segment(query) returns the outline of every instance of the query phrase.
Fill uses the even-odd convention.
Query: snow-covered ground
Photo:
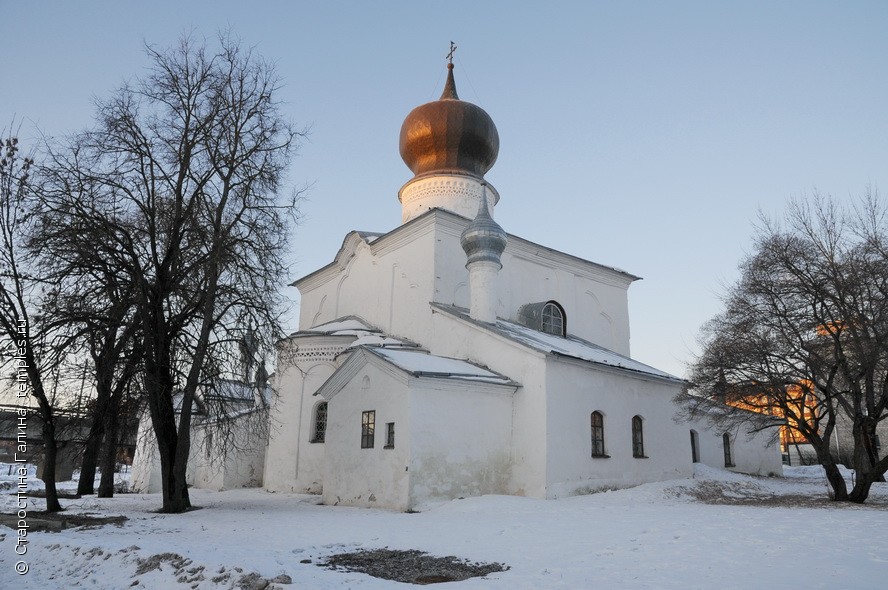
[[[67,513],[128,516],[121,526],[30,533],[26,557],[30,572],[20,577],[14,572],[16,530],[0,527],[0,588],[203,589],[250,587],[248,580],[271,579],[283,574],[293,579],[290,585],[274,583],[267,588],[377,588],[410,587],[363,574],[333,571],[316,565],[325,556],[361,548],[421,549],[434,555],[508,564],[509,571],[441,586],[462,589],[491,588],[513,589],[708,588],[888,588],[888,484],[876,484],[868,506],[837,506],[821,501],[827,489],[819,467],[787,469],[787,478],[752,478],[698,465],[695,479],[671,481],[553,501],[501,496],[489,496],[452,501],[414,514],[318,505],[318,496],[272,494],[256,489],[215,492],[192,490],[192,503],[202,508],[182,515],[158,515],[159,495],[123,494],[105,501],[90,497],[62,501]],[[5,514],[14,512],[15,496],[0,494],[0,506]],[[30,510],[42,510],[44,501],[33,498]],[[6,468],[0,464],[0,481],[8,480]]]

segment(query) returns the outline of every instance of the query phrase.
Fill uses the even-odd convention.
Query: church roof
[[[366,345],[417,348],[416,344],[407,340],[390,337],[377,328],[373,327],[357,316],[344,316],[305,330],[301,330],[290,334],[290,338],[310,336],[344,336],[357,338],[348,346],[349,349]]]
[[[387,361],[414,376],[421,377],[446,378],[461,379],[508,385],[518,385],[509,378],[464,360],[432,355],[425,351],[368,347],[367,351],[382,357]]]
[[[314,395],[320,396],[328,400],[337,394],[357,373],[358,369],[368,363],[382,365],[388,365],[409,376],[422,379],[434,379],[453,383],[464,382],[507,387],[515,390],[521,385],[507,377],[465,360],[433,355],[422,349],[387,348],[372,346],[360,346],[353,351],[349,357],[328,379]]]
[[[583,339],[570,335],[564,337],[546,333],[509,321],[498,318],[495,324],[488,324],[472,320],[465,309],[450,305],[431,303],[434,308],[458,317],[524,346],[551,355],[576,359],[595,364],[666,380],[683,383],[682,379]]]
[[[359,332],[380,332],[379,330],[365,322],[356,316],[345,316],[301,331],[298,333],[313,334],[336,335],[355,335]]]

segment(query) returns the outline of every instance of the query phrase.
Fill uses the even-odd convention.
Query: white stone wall
[[[229,431],[227,440],[217,425],[201,423],[200,417],[194,416],[192,425],[190,447],[186,477],[187,484],[197,488],[217,490],[262,486],[265,461],[267,412],[260,411],[238,417],[227,427]],[[130,487],[136,493],[158,493],[162,491],[161,465],[155,437],[150,422],[150,418],[146,415],[139,423]]]
[[[544,354],[531,352],[526,348],[463,320],[442,312],[434,312],[434,333],[437,337],[431,347],[432,353],[444,356],[466,359],[507,376],[522,386],[513,395],[511,449],[512,474],[508,494],[543,498],[546,494],[546,455],[547,451],[546,422],[546,363]]]
[[[324,503],[328,505],[345,505],[406,510],[409,506],[408,493],[410,433],[409,412],[406,378],[400,378],[392,372],[367,364],[328,403],[328,418],[326,452],[330,459],[325,464],[323,492]],[[375,439],[373,448],[361,449],[362,413],[369,410],[375,411]],[[394,422],[396,433],[395,448],[384,449],[387,422]]]
[[[410,489],[409,508],[419,507],[431,501],[490,494],[509,494],[512,471],[511,446],[513,388],[445,379],[411,379],[410,394]]]
[[[674,407],[672,401],[681,384],[634,376],[627,372],[595,367],[586,363],[552,359],[548,362],[547,419],[548,430],[547,497],[554,498],[611,488],[624,488],[647,482],[689,477],[693,472],[687,431],[673,421]],[[596,410],[604,415],[605,458],[591,457],[591,415]],[[632,417],[641,416],[643,423],[644,458],[634,458],[632,444]]]
[[[713,430],[705,418],[679,424],[685,429],[687,442],[687,454],[691,457],[690,431],[693,429],[697,433],[699,461],[705,465],[740,472],[758,475],[782,475],[782,461],[779,442],[773,438],[777,433],[776,428],[752,433],[744,427],[738,432],[729,432],[733,465],[729,467],[725,465],[723,438],[724,432]]]
[[[470,304],[469,274],[465,267],[466,257],[459,243],[460,234],[469,221],[444,212],[437,212],[400,228],[397,233],[367,244],[354,234],[346,241],[339,265],[301,281],[300,329],[305,329],[348,315],[356,315],[389,334],[413,340],[428,346],[431,326],[428,303],[432,301],[468,308]],[[587,263],[516,238],[510,238],[502,259],[503,267],[497,278],[496,310],[499,317],[517,321],[519,308],[524,304],[552,300],[558,301],[566,310],[568,332],[628,356],[630,339],[627,290],[632,279],[623,274]]]
[[[415,226],[400,239],[392,240],[381,247],[366,244],[358,238],[348,244],[354,251],[340,271],[321,275],[300,285],[300,329],[304,330],[349,315],[355,315],[388,334],[415,340],[427,336],[430,320],[426,304],[434,299],[434,266],[430,263],[434,254],[434,236],[432,224],[428,222]]]
[[[337,356],[355,337],[310,336],[290,339],[283,341],[279,349],[278,369],[275,375],[275,396],[270,410],[268,446],[266,450],[264,487],[270,491],[309,493],[318,493],[322,492],[326,443],[312,442],[315,406],[323,399],[313,395],[322,384],[331,376],[338,366]]]
[[[137,493],[156,493],[162,491],[162,482],[160,460],[155,437],[150,418],[146,412],[140,419],[137,432],[137,437],[130,481],[130,489]]]
[[[199,423],[193,426],[187,481],[196,488],[220,490],[262,486],[264,469],[266,444],[267,412],[257,411],[252,413],[241,415],[224,425],[212,423],[203,424]]]

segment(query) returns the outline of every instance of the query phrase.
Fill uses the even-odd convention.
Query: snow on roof
[[[463,310],[454,306],[434,304],[436,308],[452,313],[519,343],[545,353],[570,357],[594,363],[631,371],[679,382],[684,381],[677,377],[583,339],[570,335],[563,337],[546,333],[498,318],[495,326],[473,321]]]
[[[386,233],[375,232],[363,231],[358,230],[357,232],[367,243],[371,243]]]
[[[354,335],[353,332],[379,332],[379,330],[367,324],[360,319],[354,316],[347,316],[301,331],[303,333],[314,333],[344,335]],[[350,334],[340,334],[346,332]]]
[[[372,333],[366,333],[368,334],[358,335],[357,339],[346,348],[355,348],[361,346],[392,347],[405,347],[416,348],[417,345],[394,338],[380,334]]]
[[[307,336],[318,335],[341,336],[352,336],[356,338],[345,350],[349,350],[362,346],[395,347],[418,348],[416,344],[409,341],[385,335],[382,331],[369,325],[356,316],[346,316],[308,329],[295,332],[290,336]]]
[[[679,380],[679,378],[635,360],[595,344],[573,336],[562,337],[545,333],[514,323],[502,320],[497,320],[497,328],[506,332],[514,339],[521,341],[539,350],[559,354],[597,363],[649,374],[665,378]]]
[[[392,364],[416,376],[429,377],[452,378],[503,384],[510,385],[518,385],[509,378],[463,360],[433,355],[425,351],[368,347],[366,349],[383,358]]]
[[[204,397],[209,398],[220,398],[244,401],[251,401],[254,399],[255,389],[253,385],[239,381],[223,379],[216,383],[214,389],[205,391]]]

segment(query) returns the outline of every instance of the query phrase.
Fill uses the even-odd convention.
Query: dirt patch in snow
[[[362,550],[330,556],[317,565],[335,570],[365,573],[377,578],[421,585],[462,580],[508,570],[508,566],[498,563],[486,563],[472,562],[452,556],[437,557],[418,550],[395,550],[385,548],[372,550]]]
[[[741,482],[696,480],[696,485],[685,490],[686,494],[702,503],[717,505],[740,505],[770,507],[785,507],[863,509],[888,510],[888,498],[879,496],[869,498],[865,504],[861,505],[848,502],[833,502],[824,491],[823,496],[816,496],[796,494],[778,494],[764,488],[753,482]]]
[[[59,512],[30,511],[28,515],[28,526],[30,532],[43,531],[56,532],[65,529],[81,527],[85,530],[94,529],[109,525],[121,526],[128,519],[124,516],[101,517],[84,514],[75,514]],[[16,529],[18,520],[15,515],[3,514],[0,517],[0,524]]]

